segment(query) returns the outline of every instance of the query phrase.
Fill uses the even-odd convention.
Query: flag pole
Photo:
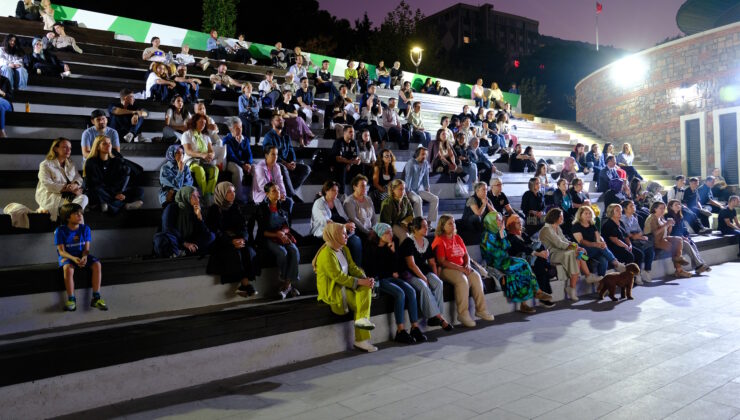
[[[595,23],[596,35],[596,51],[599,51],[599,42],[598,23],[598,11],[595,16],[595,20],[596,24]]]

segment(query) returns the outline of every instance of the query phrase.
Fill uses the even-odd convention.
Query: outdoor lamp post
[[[418,74],[419,70],[419,66],[422,60],[422,57],[423,49],[422,49],[418,47],[413,47],[410,51],[410,56],[411,62],[415,65],[416,69],[416,73]]]

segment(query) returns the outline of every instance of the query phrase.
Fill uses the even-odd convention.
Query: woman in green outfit
[[[322,301],[330,305],[332,312],[339,315],[345,315],[347,307],[355,313],[355,336],[354,347],[368,352],[374,352],[378,349],[370,343],[370,331],[376,327],[369,319],[372,296],[372,292],[375,282],[373,278],[368,278],[362,269],[355,264],[346,245],[348,236],[344,224],[330,223],[324,228],[323,237],[325,243],[319,250],[313,260],[312,265],[317,277],[318,300]]]
[[[519,303],[519,312],[532,314],[536,311],[525,303],[533,298],[551,302],[552,296],[540,290],[535,275],[525,259],[509,256],[507,249],[511,246],[504,228],[502,216],[497,211],[491,211],[484,218],[484,230],[481,242],[481,253],[487,264],[504,273],[501,283],[502,289],[505,295],[514,302]]]

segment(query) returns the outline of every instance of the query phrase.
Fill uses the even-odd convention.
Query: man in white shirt
[[[388,99],[388,107],[383,110],[382,117],[382,124],[388,133],[389,140],[398,144],[400,149],[406,150],[409,146],[411,136],[409,131],[402,126],[405,122],[398,114],[396,108],[397,99],[394,96]]]
[[[300,81],[303,77],[307,77],[307,71],[303,64],[303,57],[304,56],[300,55],[296,57],[296,63],[289,68],[288,73],[293,75],[293,81]]]

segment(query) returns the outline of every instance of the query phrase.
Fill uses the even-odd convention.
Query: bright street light
[[[649,69],[649,65],[642,57],[638,57],[633,55],[624,58],[614,63],[611,69],[611,77],[615,83],[623,87],[630,87],[640,83],[644,80]]]
[[[419,71],[418,69],[420,64],[422,60],[422,57],[423,49],[417,46],[414,46],[410,51],[410,56],[411,62],[415,65],[416,69],[416,70],[417,75]]]

